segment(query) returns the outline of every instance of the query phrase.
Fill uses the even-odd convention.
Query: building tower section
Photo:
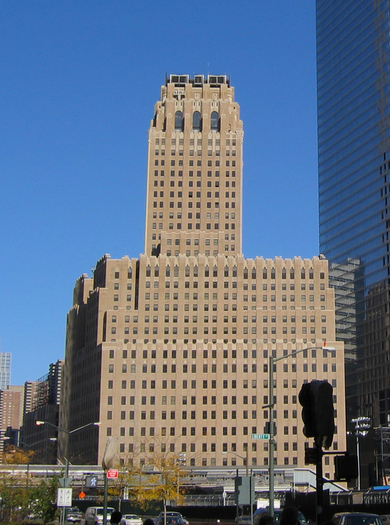
[[[154,116],[149,127],[148,148],[147,196],[145,238],[145,254],[150,255],[164,254],[169,255],[235,255],[241,253],[242,152],[243,138],[242,122],[239,117],[239,106],[234,99],[234,90],[226,76],[196,75],[192,78],[187,75],[170,75],[161,89],[161,96],[155,107]]]

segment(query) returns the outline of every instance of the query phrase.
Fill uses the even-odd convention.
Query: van
[[[103,525],[103,516],[104,508],[101,506],[95,506],[93,507],[88,507],[85,513],[85,525]],[[112,512],[116,510],[112,507],[107,507],[107,521],[109,521]]]
[[[335,525],[384,525],[379,515],[367,513],[351,512],[346,512],[344,513],[338,513],[333,516],[332,521]]]

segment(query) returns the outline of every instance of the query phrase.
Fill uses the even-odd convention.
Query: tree
[[[6,445],[2,458],[2,462],[5,464],[30,464],[35,453],[33,450],[26,451],[20,448],[16,447],[12,445]]]
[[[108,490],[109,495],[117,498],[119,502],[119,509],[121,512],[122,505],[122,501],[124,497],[126,491],[130,500],[132,491],[131,487],[135,486],[138,479],[137,472],[133,469],[132,462],[128,462],[127,464],[118,467],[118,478],[114,482],[109,485]]]
[[[141,466],[138,470],[138,483],[132,487],[132,495],[135,501],[143,508],[151,501],[157,501],[162,502],[164,513],[164,525],[166,524],[166,508],[167,502],[173,500],[178,504],[182,503],[183,499],[183,492],[180,488],[180,479],[184,476],[184,472],[182,468],[182,458],[176,454],[167,452],[153,453],[148,459],[148,463]]]
[[[51,521],[53,521],[57,513],[56,498],[58,483],[58,478],[54,476],[47,480],[43,480],[37,485],[32,488],[31,493],[31,498],[32,514],[42,519],[44,523]]]
[[[3,464],[15,465],[23,464],[27,465],[25,476],[21,473],[15,475],[9,471],[9,473],[3,472],[2,478],[0,484],[0,495],[2,503],[2,508],[3,518],[12,520],[19,517],[23,518],[29,514],[31,499],[31,492],[29,482],[29,465],[34,454],[34,451],[27,451],[7,445],[1,457]]]
[[[2,520],[13,521],[31,516],[42,519],[45,523],[53,520],[57,512],[56,501],[56,492],[58,485],[58,478],[55,476],[47,480],[42,480],[37,484],[32,483],[29,477],[29,465],[34,455],[34,451],[26,451],[12,446],[8,446],[2,456],[3,464],[15,465],[26,464],[26,474],[19,472],[17,476],[11,472],[3,472],[0,481],[0,496],[2,504]]]

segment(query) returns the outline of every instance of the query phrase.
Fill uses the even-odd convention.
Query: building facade
[[[4,352],[0,352],[0,390],[5,390],[9,387],[10,383],[11,371],[11,353]]]
[[[111,259],[107,254],[97,262],[92,278],[84,275],[77,280],[68,317],[60,426],[69,431],[90,423],[89,427],[71,435],[60,436],[60,453],[75,463],[101,463],[108,437],[117,439],[119,460],[123,464],[146,464],[152,462],[154,454],[174,453],[187,465],[215,466],[248,465],[263,468],[268,465],[268,442],[254,439],[251,435],[263,433],[268,420],[269,356],[282,358],[274,367],[275,402],[274,414],[277,424],[276,466],[304,466],[304,450],[309,441],[303,437],[298,396],[302,384],[313,379],[327,379],[333,384],[338,418],[333,448],[345,451],[344,392],[344,355],[342,342],[335,342],[334,290],[329,287],[327,262],[324,257],[284,259],[246,259],[241,253],[242,152],[243,130],[233,89],[227,76],[189,76],[170,75],[162,89],[149,130],[145,247],[145,253],[138,258]],[[326,460],[324,473],[333,478],[333,462]],[[322,349],[324,339],[333,351]],[[100,428],[91,425],[100,421]]]
[[[24,386],[14,386],[10,385],[6,390],[0,390],[0,452],[4,451],[4,445],[6,445],[8,441],[14,445],[18,442],[19,432],[23,419],[23,410],[24,390]]]
[[[32,382],[26,382],[24,388],[24,407],[23,426],[21,427],[19,445],[22,448],[35,451],[33,459],[35,463],[48,464],[57,462],[57,446],[58,430],[54,427],[58,427],[59,421],[59,409],[62,375],[64,360],[58,360],[50,364],[48,373],[36,381]],[[50,424],[36,426],[36,421],[44,421]]]
[[[389,82],[389,6],[386,0],[316,0],[317,35],[318,119],[320,234],[320,251],[329,259],[331,266],[331,278],[336,291],[337,337],[346,342],[347,364],[347,395],[348,419],[358,416],[371,416],[374,425],[388,425],[390,406],[389,316],[390,250],[389,180],[390,175]]]

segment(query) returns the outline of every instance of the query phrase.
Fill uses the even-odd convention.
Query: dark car
[[[80,522],[83,517],[83,513],[76,507],[69,507],[71,508],[66,508],[66,521],[74,523],[79,522]]]
[[[189,525],[189,523],[186,518],[183,517],[180,513],[171,511],[167,511],[166,514],[166,524],[169,525]],[[164,525],[164,512],[161,512],[157,519],[155,521],[155,525]]]
[[[280,517],[282,513],[283,509],[274,509],[274,524],[278,524]],[[306,519],[302,512],[298,511],[298,517],[300,525],[306,525]],[[254,514],[254,518],[259,515],[264,514],[262,513],[268,512],[268,509],[260,508],[256,510]],[[259,518],[256,519],[259,520]]]
[[[354,512],[346,512],[344,513],[338,513],[333,516],[332,521],[336,525],[384,525],[379,515],[375,514]]]

